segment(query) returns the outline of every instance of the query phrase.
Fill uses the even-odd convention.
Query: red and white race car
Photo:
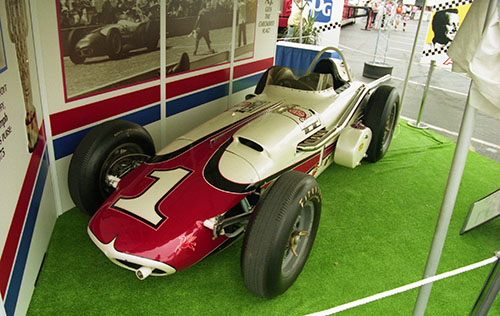
[[[69,170],[69,189],[76,206],[92,215],[88,228],[89,237],[113,263],[136,272],[139,279],[154,275],[168,275],[194,264],[244,233],[241,261],[242,279],[249,290],[260,297],[271,298],[281,294],[291,286],[301,271],[311,250],[318,227],[321,209],[321,193],[315,178],[333,162],[353,169],[364,158],[375,163],[387,152],[397,120],[399,109],[399,95],[395,88],[386,85],[378,87],[388,76],[368,84],[352,80],[344,55],[341,60],[316,58],[305,76],[296,77],[289,68],[278,66],[270,67],[260,79],[254,95],[175,140],[157,153],[148,131],[137,124],[121,120],[109,121],[95,127],[85,136],[73,155]]]

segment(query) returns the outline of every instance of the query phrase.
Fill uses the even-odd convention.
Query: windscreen
[[[290,68],[284,67],[274,67],[269,71],[266,85],[273,85],[286,87],[300,90],[313,91],[319,91],[331,88],[333,87],[333,78],[331,74],[310,73],[310,74],[301,77],[297,77]]]

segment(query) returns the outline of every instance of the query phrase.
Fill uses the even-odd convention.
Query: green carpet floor
[[[413,282],[421,279],[440,208],[455,147],[452,141],[430,132],[412,129],[403,120],[397,128],[393,142],[387,155],[377,164],[364,163],[355,170],[333,165],[318,178],[323,196],[322,218],[314,247],[302,273],[292,288],[283,295],[273,300],[263,300],[246,291],[240,275],[240,255],[241,239],[225,250],[187,269],[168,277],[151,277],[141,282],[133,273],[114,265],[96,248],[87,236],[86,227],[89,217],[74,209],[65,213],[58,219],[41,273],[27,315],[302,315],[326,309]],[[445,272],[489,258],[500,248],[500,219],[494,220],[462,236],[459,232],[472,203],[500,187],[500,164],[471,152],[468,159],[438,272]],[[468,315],[492,266],[487,266],[434,284],[426,315]],[[340,315],[411,315],[417,294],[417,289],[340,313]],[[489,315],[500,315],[500,303],[498,298]]]

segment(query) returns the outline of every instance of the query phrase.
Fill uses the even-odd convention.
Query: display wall
[[[18,305],[26,308],[32,293],[36,276],[49,240],[51,231],[56,219],[56,214],[53,190],[49,176],[50,163],[48,156],[47,135],[38,86],[38,75],[32,29],[29,16],[29,8],[19,1],[2,2],[0,8],[1,33],[0,66],[0,197],[1,204],[0,241],[2,248],[0,262],[0,291],[7,315],[12,315]]]
[[[57,216],[74,207],[67,188],[67,171],[73,150],[89,129],[105,120],[123,118],[143,125],[152,135],[157,149],[196,126],[244,99],[245,94],[252,92],[262,72],[273,64],[277,29],[278,3],[271,0],[256,0],[178,1],[167,5],[167,1],[94,1],[58,0],[24,1],[4,0],[0,2],[0,18],[2,41],[0,61],[0,197],[2,203],[0,277],[1,298],[7,315],[23,315],[27,309],[37,275]]]

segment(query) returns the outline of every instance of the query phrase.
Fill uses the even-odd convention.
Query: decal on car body
[[[245,113],[250,113],[254,112],[259,109],[270,104],[272,102],[268,101],[265,101],[257,100],[252,102],[250,101],[245,101],[235,106],[236,108],[237,106],[236,112]]]
[[[154,182],[149,185],[145,190],[138,195],[133,197],[120,197],[111,207],[115,209],[131,215],[156,229],[167,217],[160,212],[158,206],[162,200],[182,182],[192,171],[182,168],[175,168],[177,169],[165,170],[154,170],[147,176],[154,179]]]
[[[284,105],[273,111],[273,112],[281,114],[288,118],[292,119],[295,123],[299,125],[303,131],[307,134],[319,127],[321,124],[319,117],[313,110],[307,109],[298,105],[294,104]]]

